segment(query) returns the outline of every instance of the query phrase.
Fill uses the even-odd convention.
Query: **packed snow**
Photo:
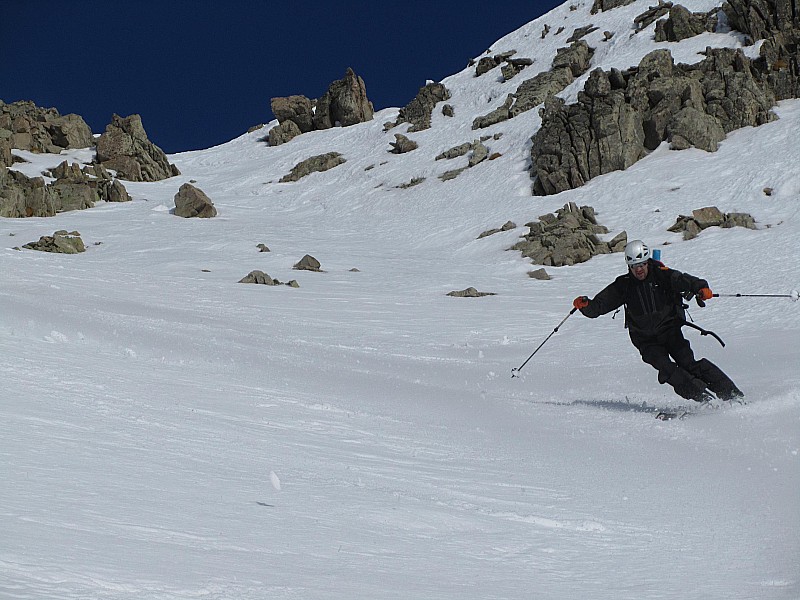
[[[696,62],[707,45],[741,47],[738,33],[707,34],[675,44],[653,44],[651,27],[635,34],[631,21],[649,6],[640,0],[630,6],[591,16],[589,2],[566,4],[499,40],[492,52],[515,49],[536,64],[506,84],[493,72],[475,79],[472,67],[445,80],[456,117],[434,113],[432,129],[411,135],[420,149],[401,156],[388,153],[396,130],[382,131],[398,109],[381,110],[370,123],[303,135],[280,147],[267,147],[264,128],[212,149],[169,156],[183,175],[157,183],[125,183],[134,201],[42,218],[0,219],[2,285],[0,289],[0,456],[0,597],[20,599],[389,599],[797,599],[800,595],[800,305],[789,298],[717,298],[689,312],[698,324],[721,335],[726,346],[686,328],[696,354],[717,362],[746,394],[746,404],[699,410],[684,420],[657,421],[657,410],[687,406],[638,358],[619,317],[590,320],[573,314],[514,379],[511,374],[568,314],[575,296],[595,294],[626,269],[620,254],[604,255],[577,266],[549,268],[549,282],[527,277],[536,266],[509,249],[527,229],[523,225],[570,202],[595,207],[600,224],[659,248],[666,265],[707,279],[716,294],[789,294],[800,286],[800,144],[800,100],[777,105],[778,121],[732,133],[715,153],[659,149],[626,171],[599,177],[580,189],[549,197],[532,197],[528,152],[540,118],[536,109],[481,132],[471,131],[472,120],[501,104],[523,79],[547,67],[572,30],[589,22],[599,28],[586,39],[598,49],[592,66],[627,68],[655,46],[669,47],[679,61]],[[758,230],[707,228],[694,241],[666,231],[680,216],[705,206],[754,215]],[[437,176],[467,160],[433,161],[441,151],[485,134],[504,133],[486,145],[502,155],[443,183]],[[214,200],[218,217],[185,220],[172,214],[175,192],[190,180]],[[71,256],[14,249],[60,229],[80,231],[88,251]],[[348,162],[295,183],[277,183],[300,160],[329,151],[341,152]],[[14,167],[33,176],[66,160],[89,163],[90,149],[51,155],[14,152],[29,161]],[[254,268],[301,287],[238,284]],[[322,273],[291,269],[307,253],[321,261]],[[456,299],[445,294],[471,286],[496,296]],[[520,227],[478,240],[479,233],[510,220]],[[698,12],[715,6],[705,0],[681,3]],[[407,190],[395,187],[419,176],[427,180]],[[586,75],[562,94],[573,100]]]

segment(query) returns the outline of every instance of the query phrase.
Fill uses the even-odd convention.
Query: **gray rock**
[[[718,226],[724,228],[728,228],[737,226],[752,229],[756,229],[755,219],[747,213],[734,213],[724,214],[716,207],[706,207],[693,210],[691,216],[679,216],[675,224],[667,230],[671,232],[681,233],[685,240],[693,239],[705,228]]]
[[[301,130],[295,122],[290,120],[287,120],[270,129],[268,133],[268,142],[270,146],[277,146],[288,142],[302,134]]]
[[[217,212],[211,200],[203,191],[189,183],[184,183],[179,189],[174,198],[175,204],[175,209],[174,214],[179,217],[190,218],[196,217],[201,218],[211,218],[216,216]]]
[[[313,104],[307,97],[300,95],[294,95],[286,97],[276,97],[271,99],[270,105],[273,114],[280,124],[285,126],[282,131],[297,131],[298,133],[305,133],[314,130],[313,115]],[[286,124],[291,123],[295,125],[294,129]],[[271,141],[269,145],[273,145]]]
[[[396,154],[403,154],[414,150],[418,148],[418,143],[401,134],[394,134],[395,138],[395,142],[389,142],[392,148],[389,152]]]
[[[468,165],[470,168],[475,166],[485,160],[488,156],[489,152],[485,145],[481,141],[476,141],[473,145],[473,149],[472,154],[469,159]]]
[[[710,20],[707,13],[693,13],[681,5],[674,5],[669,9],[668,18],[657,22],[655,32],[655,42],[676,42],[693,37],[707,31],[707,25]]]
[[[534,279],[541,280],[551,280],[551,277],[544,268],[541,268],[536,270],[530,271],[528,272],[528,276]]]
[[[24,245],[23,248],[46,252],[66,254],[77,254],[85,251],[85,246],[78,231],[68,232],[65,230],[58,230],[51,236],[42,236],[38,242],[32,242]]]
[[[496,293],[488,292],[479,292],[475,287],[469,287],[465,289],[460,291],[452,291],[447,294],[447,296],[456,297],[465,297],[472,298],[497,295]]]
[[[710,152],[714,152],[718,149],[719,143],[725,139],[725,131],[716,117],[707,114],[691,106],[688,106],[678,111],[670,120],[666,128],[666,136],[670,143],[670,147],[675,150],[681,150],[694,147]]]
[[[280,285],[280,282],[276,279],[271,278],[269,275],[259,270],[253,270],[248,275],[241,279],[238,283],[242,283],[266,285],[274,286],[275,285]]]
[[[304,270],[316,272],[322,272],[320,263],[317,259],[310,255],[306,254],[300,261],[293,266],[293,269],[298,270]]]

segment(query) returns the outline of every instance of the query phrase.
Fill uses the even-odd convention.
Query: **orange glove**
[[[587,307],[589,304],[589,298],[586,296],[579,296],[573,300],[573,305],[575,309],[581,309]]]
[[[709,300],[713,297],[712,291],[708,287],[704,287],[699,290],[696,295],[699,299],[704,301]]]

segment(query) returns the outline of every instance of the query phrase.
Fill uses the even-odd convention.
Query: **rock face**
[[[541,111],[542,126],[532,139],[531,156],[534,194],[543,195],[556,193],[581,186],[593,177],[630,166],[666,140],[674,150],[694,147],[713,152],[728,133],[739,128],[764,124],[776,118],[771,109],[777,100],[800,97],[800,16],[793,0],[731,0],[722,6],[731,26],[749,36],[752,41],[763,39],[759,59],[751,60],[740,50],[726,48],[708,49],[704,60],[694,65],[675,64],[668,49],[657,50],[645,56],[637,67],[623,71],[592,71],[576,104],[566,106],[562,100],[550,98]],[[679,6],[663,3],[637,18],[637,24],[643,26],[668,12],[669,16],[657,29],[664,40],[676,40],[712,29],[717,17],[715,10],[705,14],[694,14]],[[607,3],[594,2],[599,11],[611,8]]]
[[[211,218],[216,216],[217,212],[211,200],[203,191],[189,183],[184,183],[174,197],[175,207],[174,215],[186,218],[198,217],[199,218]]]
[[[169,162],[164,152],[149,140],[142,124],[140,116],[136,114],[123,118],[115,114],[104,132],[97,140],[97,152],[96,161],[105,168],[115,170],[119,177],[131,181],[157,181],[181,174],[179,170]]]
[[[547,214],[539,217],[539,221],[526,224],[531,231],[519,242],[509,249],[520,251],[524,257],[530,258],[533,263],[549,266],[560,266],[571,265],[587,261],[595,255],[622,251],[627,241],[627,232],[622,232],[608,242],[601,241],[596,235],[608,233],[608,228],[597,223],[594,208],[587,206],[580,207],[571,202],[553,214]]]
[[[61,116],[55,108],[38,108],[33,102],[23,101],[6,104],[0,101],[0,166],[10,166],[12,161],[10,152],[11,148],[43,153],[58,153],[65,149],[90,147],[94,145],[91,129],[80,116],[73,114]]]
[[[343,79],[332,82],[325,94],[315,101],[301,95],[296,95],[285,97],[276,97],[271,99],[271,110],[280,124],[269,131],[269,144],[273,146],[288,142],[298,135],[316,130],[328,129],[335,126],[345,127],[372,120],[374,113],[374,108],[367,96],[366,87],[362,78],[356,75],[352,69],[348,68]]]
[[[675,65],[668,50],[657,50],[644,57],[637,68],[625,72],[594,70],[575,104],[566,106],[562,99],[550,98],[541,112],[542,126],[532,139],[532,173],[536,178],[533,192],[538,195],[551,194],[581,186],[593,177],[629,167],[666,140],[677,150],[693,146],[712,152],[728,132],[746,126],[756,126],[775,119],[771,109],[776,97],[758,77],[749,60],[741,51],[729,49],[709,49],[707,59],[696,65]]]

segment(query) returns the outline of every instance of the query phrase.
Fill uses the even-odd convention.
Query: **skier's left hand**
[[[708,287],[704,287],[699,289],[695,295],[696,303],[697,301],[698,306],[703,307],[705,306],[705,301],[711,299],[713,296],[712,291]]]
[[[710,300],[713,296],[712,291],[707,287],[703,287],[696,294],[699,299],[705,301]]]

